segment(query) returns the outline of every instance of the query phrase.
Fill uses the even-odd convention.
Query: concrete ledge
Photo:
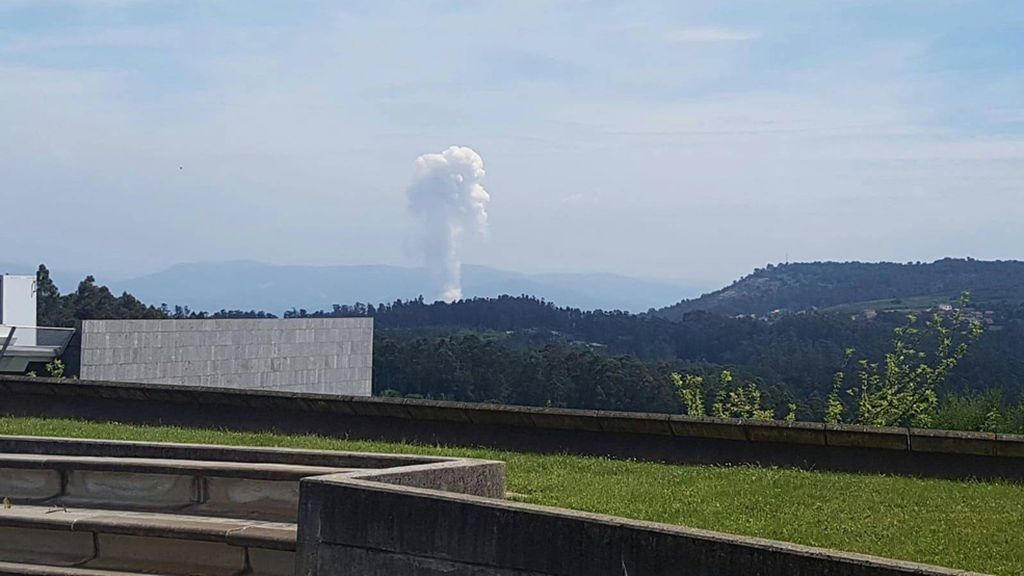
[[[204,461],[197,460],[120,457],[103,457],[0,453],[0,470],[11,469],[36,470],[117,472],[122,473],[192,475],[278,481],[297,481],[304,477],[329,474],[360,469],[356,467],[305,466],[288,464]]]
[[[415,400],[200,388],[181,386],[57,380],[41,378],[0,377],[4,412],[17,415],[49,415],[132,422],[284,431],[346,437],[492,447],[535,452],[563,452],[686,463],[757,464],[960,478],[969,477],[1024,480],[1024,436],[802,423],[767,422],[665,415]],[[251,451],[248,461],[277,461],[306,465],[349,466],[336,455],[284,457],[283,453]],[[353,463],[351,467],[386,467],[391,465],[385,456],[379,464]],[[217,460],[206,453],[196,459]]]
[[[910,451],[909,433],[907,428],[883,427],[873,427],[850,425],[825,425],[825,431],[826,443],[830,446],[905,451]]]
[[[389,470],[356,472],[347,475],[325,476],[317,477],[326,482],[351,478],[369,478],[376,482],[443,491],[449,493],[458,493],[497,499],[504,499],[506,486],[505,464],[503,462],[468,459],[461,459],[447,462],[404,467]]]
[[[635,434],[647,434],[671,436],[673,432],[670,421],[670,416],[666,414],[635,413],[614,411],[600,411],[597,415],[597,420],[601,430],[605,432]]]
[[[468,419],[471,423],[486,426],[509,427],[529,427],[535,425],[533,418],[534,411],[524,407],[516,406],[500,407],[492,405],[479,405],[477,406],[462,406],[458,408]],[[410,401],[410,404],[415,404],[415,401]]]
[[[548,408],[517,407],[528,415],[527,421],[531,422],[533,427],[543,429],[551,429],[593,432],[600,432],[604,431],[599,420],[600,411],[592,410],[575,410]]]
[[[384,417],[411,418],[411,416],[404,407],[405,399],[381,398],[374,397],[362,399],[366,401],[359,402],[355,401],[355,397],[346,398],[345,404],[352,413],[359,416]]]
[[[754,442],[770,442],[786,444],[805,444],[822,446],[826,445],[825,425],[822,423],[802,422],[766,421],[746,421],[744,425],[748,439]]]
[[[1000,434],[996,434],[996,442],[995,448],[996,456],[1003,458],[1013,458],[1024,459],[1024,436],[1020,435]]]
[[[423,400],[405,404],[405,408],[408,415],[411,419],[418,420],[433,420],[466,423],[470,422],[470,416],[464,411],[459,408],[450,406],[448,403],[429,400]]]
[[[747,430],[744,426],[744,421],[737,419],[713,418],[696,418],[685,416],[670,416],[669,423],[674,436],[685,437],[729,440],[748,443]]]
[[[139,460],[164,460],[166,465],[172,468],[180,461],[181,467],[187,467],[201,461],[203,466],[227,472],[232,463],[238,464],[236,470],[256,469],[273,470],[273,465],[305,467],[333,472],[343,469],[388,468],[398,466],[447,461],[451,459],[427,456],[299,449],[176,443],[155,443],[149,442],[0,435],[0,452],[9,456],[20,455],[41,455],[46,459],[57,461],[66,456],[82,457],[81,463],[100,458],[118,458],[128,466]]]
[[[1000,442],[996,434],[939,430],[909,429],[909,440],[910,450],[914,452],[934,452],[956,454],[965,454],[985,456],[995,456],[997,452],[997,446]]]

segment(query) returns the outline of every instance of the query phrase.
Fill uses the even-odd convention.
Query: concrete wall
[[[296,569],[298,576],[672,576],[813,576],[830,575],[859,576],[968,576],[967,572],[791,544],[546,507],[535,506],[427,489],[382,484],[376,480],[383,474],[372,472],[308,478],[301,480]]]
[[[201,388],[197,387],[60,380],[0,376],[0,414],[31,416],[59,416],[112,421],[321,434],[329,436],[490,447],[535,452],[561,452],[698,464],[759,464],[861,472],[874,472],[952,478],[980,477],[1024,480],[1024,436],[999,434],[899,428],[866,428],[857,426],[733,420],[654,414],[623,413],[458,403],[419,400]]]
[[[83,379],[267,390],[295,391],[363,396],[371,395],[372,345],[373,319],[365,318],[320,319],[146,320],[86,320],[82,324],[79,376]]]

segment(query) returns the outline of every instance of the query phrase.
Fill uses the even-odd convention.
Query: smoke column
[[[448,302],[462,298],[460,249],[466,231],[476,236],[486,231],[487,217],[486,207],[491,197],[480,183],[485,173],[481,157],[472,148],[453,146],[440,153],[423,154],[415,160],[415,179],[407,191],[410,212],[422,219],[424,225],[423,248],[425,265],[433,274],[441,289],[440,298]]]

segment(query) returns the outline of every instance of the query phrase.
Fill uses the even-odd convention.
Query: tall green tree
[[[40,326],[47,326],[68,327],[74,324],[73,312],[67,308],[67,299],[62,298],[59,289],[51,279],[49,270],[44,264],[40,264],[37,273],[37,321]]]

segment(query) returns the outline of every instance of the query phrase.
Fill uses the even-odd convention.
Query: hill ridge
[[[828,261],[770,264],[751,273],[718,290],[655,311],[656,316],[677,321],[689,312],[702,311],[728,315],[764,315],[777,310],[794,312],[890,299],[902,299],[925,296],[940,299],[956,299],[962,291],[970,291],[974,302],[1024,300],[1024,262],[1013,260],[978,260],[971,258],[945,258],[929,263],[864,262],[856,261]]]

